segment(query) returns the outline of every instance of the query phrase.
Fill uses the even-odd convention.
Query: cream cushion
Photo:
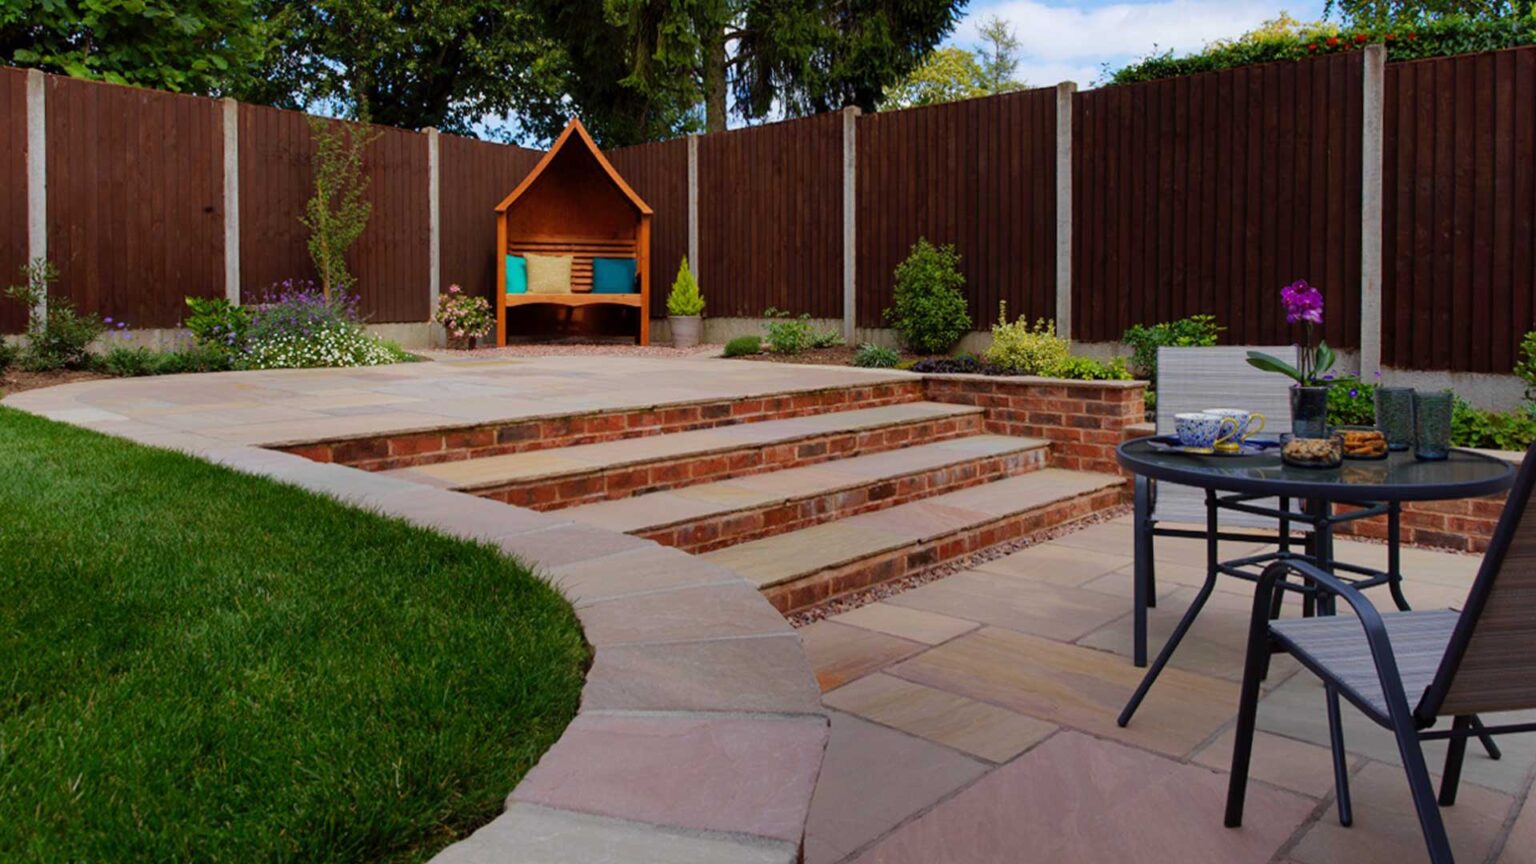
[[[552,256],[532,254],[525,254],[527,276],[528,294],[571,294],[573,260],[571,256]]]

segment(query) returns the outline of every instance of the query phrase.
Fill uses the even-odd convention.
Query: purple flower
[[[1349,392],[1350,398],[1358,398],[1359,394],[1358,388],[1352,387]]]
[[[104,318],[103,319],[103,323],[111,325],[115,320],[109,316]]]
[[[1303,322],[1310,324],[1322,324],[1323,298],[1320,292],[1311,286],[1303,279],[1282,288],[1282,300],[1286,313],[1287,323],[1292,324]]]

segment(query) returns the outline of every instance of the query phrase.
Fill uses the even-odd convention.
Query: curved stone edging
[[[542,864],[612,862],[789,864],[798,861],[807,813],[830,730],[811,668],[792,628],[746,579],[724,568],[647,540],[569,522],[558,517],[347,467],[313,462],[303,457],[126,420],[89,428],[151,446],[179,450],[246,473],[264,476],[458,537],[492,544],[543,572],[572,603],[595,653],[576,719],[510,795],[505,813],[433,859],[448,864],[537,861]],[[71,409],[37,412],[64,422],[82,421]]]

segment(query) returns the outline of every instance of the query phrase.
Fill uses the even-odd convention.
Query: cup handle
[[[1229,416],[1223,417],[1218,427],[1218,436],[1213,444],[1218,445],[1231,440],[1238,434],[1238,425],[1236,419]],[[1227,427],[1230,423],[1231,429],[1224,435],[1220,434],[1220,429]]]
[[[1247,424],[1247,429],[1242,436],[1242,441],[1246,441],[1249,438],[1257,435],[1264,430],[1267,422],[1264,414],[1257,412],[1253,412]],[[1258,424],[1257,428],[1253,428],[1255,419]]]

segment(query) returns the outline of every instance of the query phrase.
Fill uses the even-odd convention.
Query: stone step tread
[[[1050,447],[1048,440],[1001,435],[981,434],[804,466],[573,507],[561,512],[564,518],[617,531],[633,533],[690,521],[868,486],[884,480],[985,459]]]
[[[796,580],[826,570],[1045,506],[1123,484],[1124,478],[1116,475],[1046,468],[1033,472],[893,507],[704,553],[702,559],[732,569],[762,588]]]
[[[784,443],[842,432],[861,431],[983,413],[979,407],[919,401],[861,409],[671,433],[401,468],[384,473],[443,488],[470,489],[588,473],[627,466]]]

